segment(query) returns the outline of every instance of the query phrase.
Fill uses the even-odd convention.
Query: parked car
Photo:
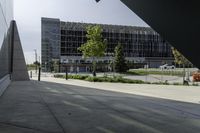
[[[165,65],[161,65],[160,68],[161,69],[173,69],[177,68],[173,65],[163,64]]]

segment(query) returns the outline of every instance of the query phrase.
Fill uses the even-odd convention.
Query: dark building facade
[[[151,67],[157,67],[164,63],[172,64],[173,58],[170,44],[165,40],[157,33],[152,29],[148,27],[121,26],[119,25],[111,25],[97,24],[102,27],[103,31],[103,39],[107,39],[107,47],[106,56],[102,58],[98,59],[98,62],[105,64],[109,64],[113,59],[112,54],[113,56],[115,46],[119,43],[123,44],[124,50],[124,54],[128,62],[135,63],[147,64]],[[84,60],[80,51],[76,49],[87,41],[86,36],[86,27],[90,25],[98,25],[96,24],[85,23],[67,22],[63,22],[58,19],[46,18],[42,18],[42,49],[41,47],[42,53],[42,64],[43,70],[50,71],[51,67],[55,65],[55,61],[60,63],[56,65],[59,66],[59,70],[64,70],[67,65],[69,71],[88,71],[91,63],[91,59]]]
[[[29,79],[22,49],[20,40],[16,23],[13,19],[13,0],[0,0],[0,96],[4,91],[10,83],[11,81],[28,80],[30,80]]]
[[[8,52],[9,48],[9,41],[10,43],[9,34],[9,29],[11,21],[12,19],[13,21],[13,1],[11,0],[0,0],[0,45],[1,51],[5,51],[4,54],[4,56],[2,56],[0,64],[0,79],[2,78],[9,73],[9,66],[8,68],[9,61],[8,63],[9,56]],[[4,48],[3,46],[4,43]],[[6,46],[8,47],[5,47]]]

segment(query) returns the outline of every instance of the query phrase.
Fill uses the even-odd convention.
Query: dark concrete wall
[[[29,77],[26,65],[22,47],[16,23],[15,21],[11,21],[10,27],[7,33],[7,35],[4,39],[4,41],[0,51],[0,79],[7,75],[10,75],[12,81],[20,81],[29,80]],[[4,81],[0,82],[3,83],[3,82]]]
[[[4,77],[5,75],[10,74],[10,51],[11,53],[10,48],[10,38],[9,33],[7,37],[6,35],[5,38],[4,38],[2,46],[0,50],[0,79]]]
[[[200,10],[199,5],[197,0],[190,0],[185,1],[181,0],[120,0],[124,3],[134,12],[139,16],[165,39],[172,45],[176,48],[192,62],[196,67],[200,68],[200,59],[197,57],[200,57],[200,46],[199,42],[200,28]]]
[[[10,77],[11,76],[8,75],[4,76],[4,77],[0,79],[0,96],[1,96],[9,85],[11,81],[10,82]]]
[[[18,31],[17,26],[15,21],[12,21],[13,38],[12,42],[13,48],[12,53],[13,51],[12,56],[13,56],[12,59],[13,60],[11,64],[12,70],[12,81],[24,81],[29,80],[28,70],[27,69],[24,56],[23,51],[21,44],[21,43]]]

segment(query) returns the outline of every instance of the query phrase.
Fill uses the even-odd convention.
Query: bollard
[[[39,81],[40,81],[41,73],[41,67],[39,67],[38,80]]]
[[[91,72],[93,73],[93,77],[96,77],[96,72],[95,71]]]
[[[68,80],[68,76],[67,67],[65,71],[66,72],[65,75],[65,79]]]
[[[30,78],[32,78],[32,71],[30,71]]]

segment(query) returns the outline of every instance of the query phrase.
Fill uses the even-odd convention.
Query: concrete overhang
[[[182,0],[120,0],[127,6],[150,26],[157,32],[173,46],[176,48],[187,58],[197,67],[200,68],[200,48],[199,44],[200,30],[200,10],[199,5],[197,0],[189,0],[186,1]]]

